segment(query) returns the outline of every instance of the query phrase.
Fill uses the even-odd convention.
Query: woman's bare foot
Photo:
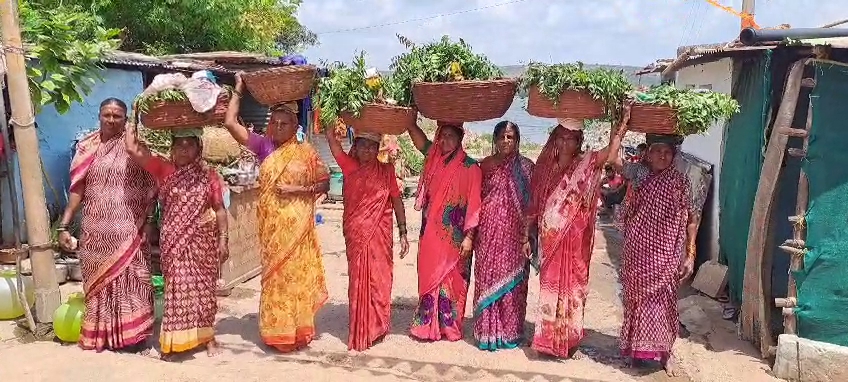
[[[673,356],[670,355],[669,358],[666,359],[661,362],[664,370],[665,370],[667,375],[670,377],[677,377],[677,371],[676,362]]]
[[[222,352],[221,348],[219,346],[215,340],[214,339],[206,343],[207,355],[209,357],[214,357],[221,354]]]
[[[168,354],[164,353],[160,355],[160,360],[164,361],[165,362],[170,362],[172,359],[172,354]]]

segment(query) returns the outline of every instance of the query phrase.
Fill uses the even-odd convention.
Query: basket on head
[[[566,90],[561,93],[556,103],[540,93],[538,87],[533,86],[529,89],[528,96],[527,112],[534,116],[546,118],[564,118],[587,119],[597,119],[605,116],[605,104],[600,100],[596,100],[589,93],[582,91]]]
[[[678,119],[676,111],[668,106],[640,104],[634,104],[631,109],[631,115],[628,124],[628,130],[631,131],[649,134],[668,135],[676,135]]]
[[[243,77],[246,87],[255,100],[265,106],[271,106],[283,103],[300,100],[308,97],[312,90],[317,70],[314,65],[293,65],[277,67],[244,73]]]
[[[413,85],[413,95],[416,106],[422,115],[429,119],[448,122],[470,122],[483,121],[502,117],[512,104],[517,88],[517,82],[511,78],[501,80],[475,81],[438,82],[434,83],[420,82]]]
[[[228,106],[230,96],[228,92],[222,91],[219,95],[215,106],[210,110],[204,113],[200,113],[194,110],[191,104],[188,100],[178,101],[157,101],[150,105],[147,112],[141,113],[139,116],[141,124],[145,127],[151,129],[164,129],[197,128],[209,125],[214,125],[223,123]]]
[[[417,123],[417,110],[413,108],[373,103],[369,103],[362,108],[359,117],[355,117],[352,113],[344,112],[341,116],[346,125],[351,126],[357,131],[391,135],[398,135],[402,134]]]

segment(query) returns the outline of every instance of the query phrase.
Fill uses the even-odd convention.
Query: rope
[[[705,0],[708,4],[712,5],[733,15],[742,19],[742,27],[747,28],[761,29],[759,25],[755,22],[753,14],[742,12],[737,11],[731,7],[722,5],[716,0]]]

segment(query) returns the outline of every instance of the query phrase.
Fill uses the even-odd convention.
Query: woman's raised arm
[[[244,90],[244,84],[240,73],[235,74],[235,90],[233,91],[227,111],[225,115],[224,124],[225,127],[234,139],[240,144],[246,147],[250,137],[248,129],[238,121],[238,117],[240,106],[241,97]]]

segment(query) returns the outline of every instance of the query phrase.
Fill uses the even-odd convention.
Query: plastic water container
[[[0,320],[4,320],[15,319],[25,314],[25,309],[21,304],[18,298],[17,277],[17,272],[13,269],[2,269],[0,272]],[[34,294],[34,288],[31,276],[23,276],[23,289],[28,302],[31,308],[35,301]]]
[[[340,170],[341,169],[331,168],[330,180],[329,187],[328,196],[335,198],[341,198],[343,190],[343,176]]]
[[[164,312],[164,294],[165,282],[163,276],[159,275],[154,275],[156,276],[152,276],[151,281],[153,286],[154,296],[154,317],[156,322],[161,322]]]
[[[62,341],[71,343],[79,341],[81,333],[82,322],[84,318],[86,308],[83,293],[73,293],[68,297],[68,301],[54,311],[53,318],[53,326],[56,337]]]

